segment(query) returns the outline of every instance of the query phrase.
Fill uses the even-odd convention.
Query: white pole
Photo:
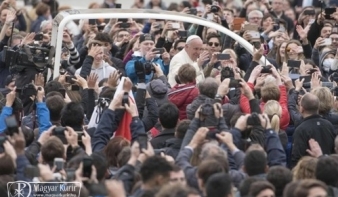
[[[62,42],[63,34],[63,30],[66,24],[71,20],[84,19],[114,18],[122,18],[145,19],[157,19],[187,22],[192,24],[196,24],[215,29],[220,32],[229,36],[236,41],[249,52],[253,55],[253,46],[248,42],[244,39],[235,33],[224,27],[220,25],[202,18],[186,14],[164,11],[145,10],[121,9],[93,9],[89,10],[70,10],[59,14],[55,17],[53,25],[52,46],[54,46],[56,51],[55,55],[54,64],[54,79],[59,75],[59,71],[60,63]],[[263,65],[265,61],[265,57],[262,57],[260,61]],[[57,39],[54,38],[55,29],[57,29]],[[48,71],[48,79],[51,73]],[[110,12],[114,10],[114,13]]]

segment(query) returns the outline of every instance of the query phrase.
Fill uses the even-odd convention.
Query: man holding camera
[[[154,76],[154,68],[153,64],[156,64],[160,66],[165,75],[167,75],[169,70],[170,54],[160,49],[154,49],[155,44],[154,37],[149,34],[142,34],[139,39],[140,51],[135,51],[133,55],[133,59],[126,63],[126,75],[132,80],[133,84],[140,83],[147,83],[151,81]],[[160,54],[163,57],[160,60]]]

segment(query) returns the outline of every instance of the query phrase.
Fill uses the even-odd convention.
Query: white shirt
[[[183,49],[172,58],[169,68],[168,81],[171,86],[172,87],[176,85],[175,77],[177,74],[180,67],[185,64],[189,64],[193,66],[196,70],[196,84],[197,84],[205,79],[203,71],[204,70],[200,68],[197,63],[192,60],[191,59],[186,52],[185,49]]]

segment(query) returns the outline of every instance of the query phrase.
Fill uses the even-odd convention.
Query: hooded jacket
[[[88,55],[85,61],[84,60],[83,66],[76,71],[75,74],[79,74],[83,77],[87,77],[90,73],[94,73],[98,75],[98,81],[100,81],[105,78],[108,78],[110,74],[114,72],[116,69],[108,64],[107,62],[103,61],[102,62],[100,66],[101,67],[95,68],[92,67],[93,58],[89,56]],[[88,69],[90,68],[91,70],[89,71]],[[89,72],[89,73],[86,72],[90,71]]]

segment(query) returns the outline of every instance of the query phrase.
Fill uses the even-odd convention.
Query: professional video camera
[[[52,46],[48,47],[42,47],[34,45],[23,45],[22,47],[17,50],[14,50],[5,46],[4,50],[4,54],[3,57],[5,58],[4,61],[9,68],[13,71],[21,72],[24,69],[28,67],[35,67],[39,72],[43,72],[47,67],[53,68],[53,64],[52,61],[55,51],[54,47]]]

